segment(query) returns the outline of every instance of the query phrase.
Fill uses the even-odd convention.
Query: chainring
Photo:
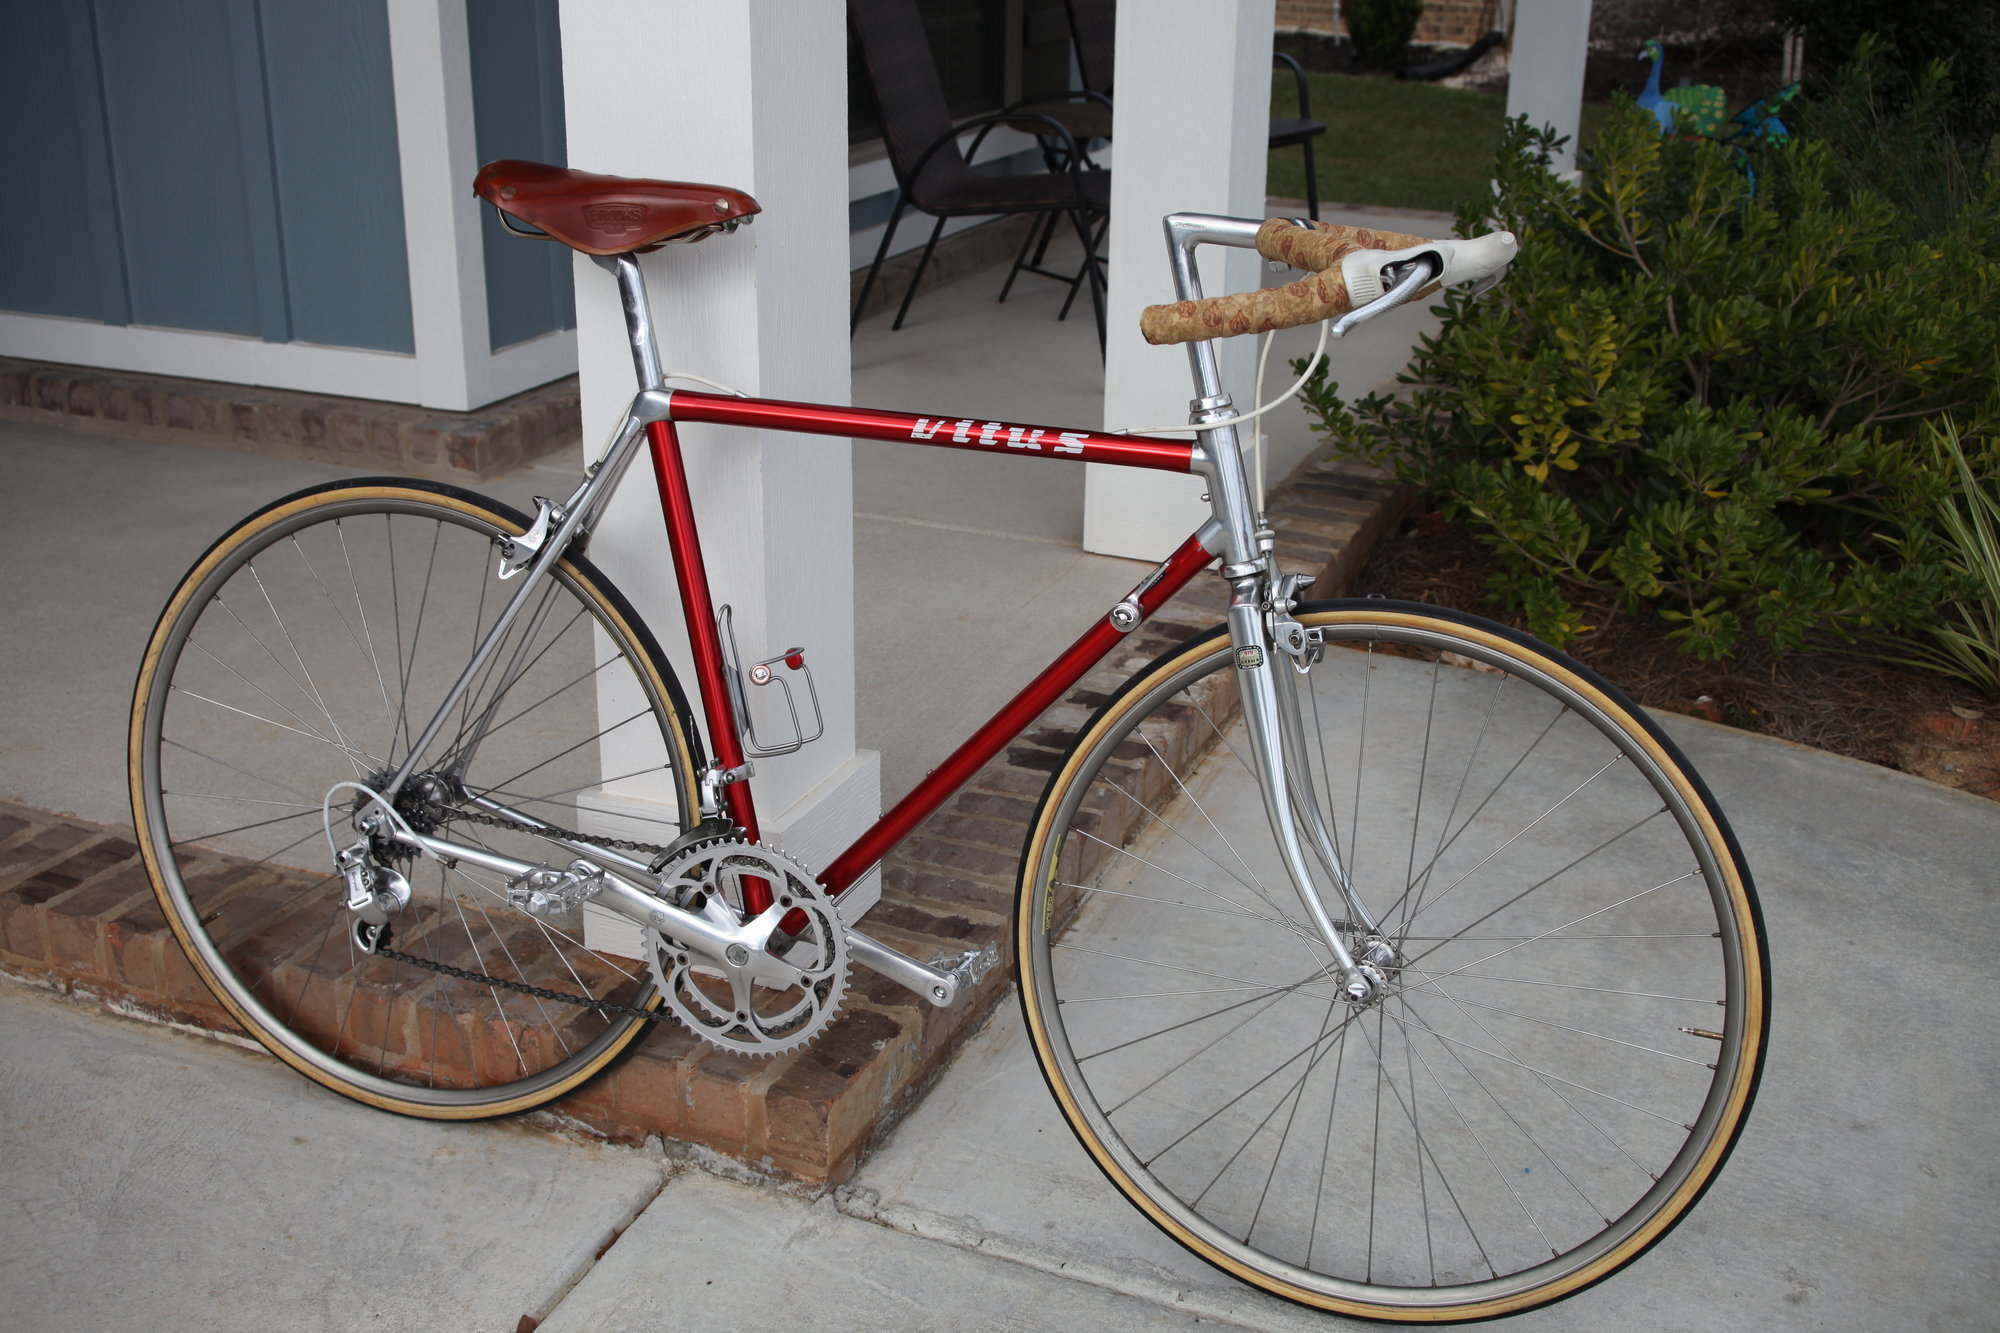
[[[807,868],[777,848],[738,839],[719,838],[690,845],[656,872],[661,889],[680,905],[732,930],[748,928],[752,937],[740,950],[742,957],[712,958],[649,926],[644,931],[646,958],[666,1008],[702,1040],[733,1053],[764,1057],[779,1055],[812,1041],[837,1014],[847,983],[849,959],[843,926],[834,904]],[[744,908],[748,883],[759,881],[767,888],[774,905],[753,919]]]

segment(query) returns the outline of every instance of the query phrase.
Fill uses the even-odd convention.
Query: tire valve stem
[[[1686,1034],[1718,1041],[1723,1041],[1725,1036],[1721,1033],[1693,1027],[1679,1027],[1678,1030]]]

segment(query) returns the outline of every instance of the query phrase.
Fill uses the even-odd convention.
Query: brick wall
[[[461,482],[486,480],[582,440],[577,377],[573,375],[471,412],[455,412],[249,386],[0,358],[0,418],[95,434],[225,447],[274,456],[304,459]]]
[[[1427,0],[1412,39],[1419,44],[1449,46],[1469,45],[1494,27],[1498,17],[1496,0]],[[1335,0],[1277,0],[1275,26],[1278,31],[1344,35],[1346,28],[1337,17]]]
[[[1304,32],[1324,34],[1344,33],[1344,27],[1337,24],[1334,0],[1277,0],[1275,26],[1279,32]]]

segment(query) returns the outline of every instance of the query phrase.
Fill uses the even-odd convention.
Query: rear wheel
[[[1233,650],[1219,631],[1171,652],[1140,674],[1084,728],[1047,791],[1025,854],[1017,923],[1024,1012],[1037,1057],[1071,1127],[1110,1180],[1177,1242],[1243,1280],[1295,1301],[1363,1317],[1417,1321],[1485,1319],[1560,1298],[1608,1275],[1656,1242],[1706,1189],[1741,1129],[1764,1057],[1767,970],[1750,876],[1718,811],[1675,747],[1642,712],[1576,662],[1503,627],[1429,607],[1373,600],[1311,606],[1296,618],[1325,637],[1325,655],[1297,682],[1317,811],[1333,856],[1311,857],[1321,897],[1357,952],[1372,935],[1344,903],[1328,862],[1341,862],[1379,931],[1383,996],[1353,1007],[1276,856],[1239,715]]]
[[[292,495],[249,518],[222,539],[187,574],[155,628],[136,685],[129,754],[136,828],[164,911],[196,969],[231,1017],[281,1058],[328,1087],[386,1109],[439,1119],[522,1111],[565,1093],[600,1070],[640,1035],[657,1000],[636,930],[606,930],[575,903],[531,916],[512,905],[504,875],[391,849],[382,866],[408,879],[409,904],[390,916],[390,956],[357,948],[321,809],[330,798],[334,839],[349,844],[361,796],[342,782],[384,788],[519,584],[498,579],[497,539],[525,531],[524,515],[455,487],[396,479],[345,482]],[[621,596],[586,560],[570,556],[536,590],[395,803],[410,827],[532,863],[565,866],[577,855],[523,820],[646,847],[664,846],[691,822],[693,763],[685,705],[656,645]]]

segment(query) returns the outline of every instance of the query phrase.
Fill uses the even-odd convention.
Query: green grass
[[[1307,74],[1313,118],[1329,126],[1314,146],[1320,200],[1326,202],[1444,211],[1487,188],[1505,114],[1505,96],[1383,78],[1336,74]],[[1304,198],[1303,154],[1294,146],[1270,153],[1266,193],[1275,197]],[[1272,115],[1296,115],[1294,80],[1282,69],[1273,78]],[[1608,108],[1585,105],[1582,138],[1587,142]]]

